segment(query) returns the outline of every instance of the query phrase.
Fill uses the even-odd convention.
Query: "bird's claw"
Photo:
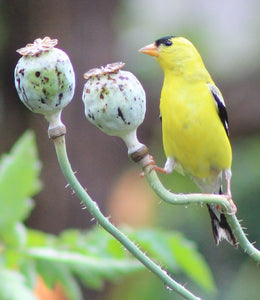
[[[150,168],[148,172],[149,173],[151,173],[153,171],[160,172],[165,174],[167,173],[164,168],[158,167],[155,162],[152,155],[149,155],[149,158],[145,165],[142,167],[145,168],[149,166],[150,166]],[[145,174],[143,171],[141,174],[140,172],[140,177],[144,177],[145,175]]]
[[[231,216],[236,214],[237,212],[237,208],[230,195],[228,195],[227,199],[231,207],[232,211],[227,213],[228,215],[232,215]]]
[[[237,208],[231,197],[231,195],[225,195],[228,202],[229,202],[231,209],[231,211],[226,213],[229,215],[231,215],[231,216],[236,214],[237,212]],[[216,205],[216,206],[218,210],[218,211],[223,212],[222,206],[220,205]]]
[[[158,167],[156,164],[152,166],[151,167],[149,171],[149,173],[153,171],[160,172],[166,174],[167,174],[167,173],[164,168]]]

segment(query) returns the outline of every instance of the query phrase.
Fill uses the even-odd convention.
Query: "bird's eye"
[[[166,41],[165,39],[164,45],[167,46],[171,46],[173,44],[171,40],[167,39]]]

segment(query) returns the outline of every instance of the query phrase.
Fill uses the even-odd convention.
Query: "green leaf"
[[[97,226],[88,231],[68,230],[64,231],[60,236],[60,240],[61,244],[64,244],[64,247],[69,246],[70,248],[85,254],[90,254],[95,257],[100,257],[100,256],[109,258],[119,258],[117,259],[124,258],[128,253],[124,249],[122,245],[102,228]]]
[[[144,250],[152,257],[160,263],[162,263],[167,270],[174,273],[181,271],[193,280],[208,292],[215,292],[216,288],[212,274],[205,260],[196,248],[194,243],[185,238],[179,233],[157,229],[158,230],[150,229],[145,230],[141,230],[131,233],[130,235],[137,243]]]
[[[24,246],[26,242],[27,236],[27,230],[24,224],[19,222],[11,224],[7,227],[3,228],[1,228],[1,234],[0,232],[1,238],[3,243],[9,247],[15,247]]]
[[[33,247],[38,247],[53,246],[55,247],[59,241],[55,235],[45,233],[41,231],[32,229],[28,229],[27,232],[27,246],[28,248]]]
[[[44,281],[46,285],[47,285],[51,288],[53,288],[55,284],[59,282],[62,286],[67,297],[71,300],[82,300],[83,298],[81,291],[79,286],[68,267],[66,264],[61,264],[54,261],[49,262],[43,259],[38,259],[40,260],[36,260],[36,267],[38,274],[40,274]]]
[[[181,272],[185,274],[204,289],[208,292],[215,292],[215,285],[212,274],[205,260],[196,248],[194,243],[185,238],[179,233],[157,229],[152,229],[132,231],[125,229],[125,231],[130,237],[134,241],[151,257],[164,266],[169,271],[176,274]],[[96,270],[93,270],[89,265],[88,268],[82,268],[82,265],[78,265],[74,271],[84,280],[84,274],[82,274],[82,269],[85,270],[86,279],[85,283],[95,288],[102,287],[102,280],[108,278],[113,279],[111,268],[109,274],[108,269],[102,267],[105,258],[130,259],[128,251],[124,250],[122,245],[100,227],[97,227],[85,234],[73,230],[65,231],[61,236],[63,243],[68,244],[75,250],[94,258],[101,259],[101,267],[99,271],[99,264],[95,262]],[[105,270],[105,274],[101,272]]]
[[[144,268],[137,260],[128,258],[124,259],[108,258],[100,256],[95,257],[88,255],[83,255],[73,251],[67,251],[44,247],[30,248],[26,250],[26,254],[32,258],[36,259],[39,261],[44,261],[43,268],[38,269],[39,273],[45,278],[48,285],[53,285],[61,277],[57,275],[53,275],[53,265],[59,262],[61,266],[65,266],[80,277],[84,283],[93,288],[100,288],[105,280],[115,280],[121,277],[138,271]],[[45,273],[42,273],[43,269]]]
[[[15,144],[9,153],[1,157],[0,164],[0,208],[1,214],[0,223],[0,227],[7,227],[17,222],[23,221],[29,214],[33,207],[33,203],[31,199],[40,189],[40,183],[38,177],[41,168],[40,163],[37,157],[37,153],[35,140],[35,136],[31,131],[27,131],[22,136]]]
[[[88,231],[82,232],[75,230],[67,230],[57,237],[34,230],[28,230],[27,247],[24,254],[29,258],[34,260],[36,264],[37,272],[43,277],[46,284],[51,287],[59,280],[64,287],[70,292],[70,299],[80,299],[77,292],[76,284],[72,279],[73,274],[79,277],[83,284],[93,289],[101,289],[106,281],[118,280],[124,276],[138,272],[140,270],[144,270],[144,266],[142,265],[125,250],[120,243],[104,230],[97,227]],[[62,274],[67,274],[65,279]]]
[[[74,264],[72,267],[73,272],[79,277],[84,284],[93,289],[100,289],[103,287],[105,280],[113,281],[144,269],[143,265],[142,265],[126,251],[120,243],[103,229],[97,226],[86,232],[82,232],[74,230],[67,230],[62,233],[60,237],[64,247],[69,245],[71,250],[81,253],[90,259],[84,264]]]
[[[169,244],[169,238],[175,238],[177,234],[175,232],[171,232],[169,236],[167,236],[166,232],[162,230],[142,229],[144,230],[133,231],[135,232],[130,233],[130,237],[143,249],[152,257],[156,259],[159,264],[164,265],[168,269],[174,271],[175,273],[179,271],[180,267],[175,257],[173,252],[173,248]]]
[[[205,260],[196,247],[194,243],[186,239],[180,235],[178,238],[173,239],[169,239],[169,243],[172,247],[177,261],[181,268],[184,273],[192,279],[203,288],[207,291],[215,293],[216,291],[216,287],[214,281],[213,276]]]
[[[98,226],[91,230],[84,232],[76,230],[66,230],[57,237],[34,230],[28,230],[27,247],[24,251],[24,254],[35,262],[37,271],[44,279],[49,286],[53,286],[58,280],[64,286],[71,299],[81,299],[78,286],[73,277],[74,274],[79,277],[83,284],[93,289],[101,289],[106,281],[113,281],[146,269],[142,265],[125,250],[122,245],[109,234]],[[158,263],[164,266],[167,271],[173,273],[184,273],[204,289],[208,292],[215,292],[215,285],[212,275],[204,259],[200,254],[193,243],[185,238],[179,233],[157,229],[146,229],[134,231],[126,228],[125,231],[138,246]]]
[[[181,272],[185,274],[208,292],[215,292],[215,286],[212,274],[205,260],[198,251],[195,246],[195,244],[185,238],[179,233],[157,229],[152,229],[132,231],[125,229],[125,232],[151,257],[164,266],[169,271],[176,274]],[[123,249],[123,247],[117,241],[101,228],[97,227],[85,234],[74,231],[67,231],[62,234],[61,237],[64,242],[70,243],[74,250],[77,250],[95,257],[112,257],[114,256],[118,258],[129,257],[129,253]],[[89,281],[85,283],[98,287],[101,283],[96,276],[95,272],[92,272],[94,275],[91,282]],[[81,266],[75,271],[82,277]],[[104,273],[99,279],[106,278]]]
[[[37,282],[37,273],[35,264],[33,260],[28,259],[25,257],[20,261],[19,268],[20,272],[25,278],[26,282],[29,287],[33,289],[35,286]]]
[[[102,290],[102,289],[104,286],[105,281],[100,274],[99,274],[95,272],[91,272],[91,270],[89,270],[80,265],[74,265],[73,267],[73,271],[75,275],[79,278],[84,286],[86,286],[91,289],[96,290]]]
[[[78,275],[84,284],[94,289],[100,289],[103,287],[106,280],[111,281],[115,281],[119,279],[145,269],[137,260],[131,259],[120,259],[122,260],[114,259],[96,259],[91,258],[87,265],[81,264],[76,264],[72,266],[72,269],[75,274]]]
[[[0,299],[3,300],[19,300],[23,299],[30,300],[37,300],[33,293],[28,286],[26,286],[24,277],[20,274],[17,272],[2,268],[2,266],[1,265],[0,274]]]

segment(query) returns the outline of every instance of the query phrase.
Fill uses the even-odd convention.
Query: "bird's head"
[[[191,42],[186,39],[182,37],[171,36],[167,36],[157,40],[152,44],[150,44],[140,49],[139,52],[150,55],[155,57],[160,65],[164,71],[171,69],[177,69],[181,67],[183,68],[188,63],[198,61],[196,62],[200,62],[201,58],[198,52]]]

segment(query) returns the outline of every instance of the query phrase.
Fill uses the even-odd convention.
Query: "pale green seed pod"
[[[146,99],[145,92],[141,84],[135,76],[130,72],[122,70],[120,69],[126,64],[122,63],[114,63],[98,68],[92,69],[83,75],[87,80],[83,90],[82,100],[83,100],[85,107],[85,114],[87,119],[108,135],[117,136],[121,137],[127,145],[129,154],[142,146],[137,139],[136,135],[136,131],[139,125],[143,122],[146,110]]]
[[[22,55],[17,64],[14,72],[15,80],[15,86],[21,100],[31,111],[45,115],[48,120],[50,115],[59,113],[73,98],[75,87],[75,76],[73,67],[67,54],[63,51],[53,47],[57,44],[57,40],[53,40],[46,36],[44,39],[36,39],[33,44],[29,44],[25,47],[16,51]]]

